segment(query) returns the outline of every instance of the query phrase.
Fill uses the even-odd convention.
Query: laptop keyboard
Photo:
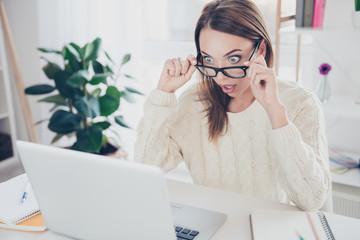
[[[184,240],[184,239],[188,240],[192,240],[196,238],[196,236],[200,233],[197,231],[186,228],[181,227],[179,226],[175,226],[175,229],[177,240]]]

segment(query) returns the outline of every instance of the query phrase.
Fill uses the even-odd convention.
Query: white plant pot
[[[353,11],[352,15],[353,27],[356,28],[360,28],[360,11]]]

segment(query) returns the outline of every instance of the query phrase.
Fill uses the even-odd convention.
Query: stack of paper
[[[33,231],[41,231],[46,229],[40,210],[33,192],[31,186],[27,188],[29,181],[26,174],[23,174],[18,176],[0,184],[0,228],[4,228],[24,230]],[[23,199],[23,195],[25,190],[27,190],[26,199]]]

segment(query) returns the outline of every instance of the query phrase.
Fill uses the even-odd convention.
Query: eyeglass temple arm
[[[255,57],[259,48],[261,41],[260,39],[259,43],[258,41],[254,49],[254,50],[251,55],[249,59],[249,61],[252,61]]]

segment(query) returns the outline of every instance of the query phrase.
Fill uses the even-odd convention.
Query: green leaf
[[[66,99],[60,95],[58,94],[59,95],[55,95],[51,96],[38,100],[38,102],[43,102],[54,103],[58,105],[67,105]]]
[[[82,60],[81,55],[81,47],[76,44],[72,42],[69,44],[69,45],[76,50]]]
[[[104,52],[105,54],[108,59],[109,61],[110,59],[110,62],[114,64],[114,62],[110,56],[105,50]]]
[[[102,129],[103,130],[104,130],[110,127],[111,125],[109,122],[105,121],[101,122],[98,122],[93,124],[93,126],[96,126]]]
[[[66,135],[63,134],[56,134],[52,140],[51,139],[51,144],[53,144],[59,140],[64,136]]]
[[[80,70],[75,73],[67,80],[67,84],[71,86],[71,87],[83,89],[84,86],[87,81],[88,83],[89,74],[87,70]]]
[[[63,49],[63,58],[67,60],[68,60],[69,65],[71,69],[72,72],[82,69],[81,59],[78,52],[74,51],[74,48],[69,45],[65,45]]]
[[[89,82],[92,85],[96,85],[100,83],[105,82],[107,77],[113,75],[110,73],[98,73],[100,74],[95,74]]]
[[[117,88],[113,86],[109,86],[106,91],[106,94],[109,95],[113,96],[114,97],[119,99],[120,98],[122,94],[120,92]]]
[[[104,73],[104,69],[103,65],[99,62],[97,61],[93,61],[92,63],[93,69],[95,73]]]
[[[144,94],[133,88],[129,87],[125,87],[125,89],[129,92],[141,95],[145,95]]]
[[[38,84],[40,85],[36,85],[26,88],[25,90],[25,94],[34,95],[38,95],[45,94],[53,92],[56,88],[50,85],[44,84]]]
[[[120,104],[120,100],[121,94],[117,88],[113,86],[111,86],[107,88],[106,93],[105,95],[99,98],[100,108],[100,115],[103,116],[108,116],[110,115],[118,109]]]
[[[34,123],[35,126],[40,124],[44,122],[50,120],[48,119],[44,119],[40,120]]]
[[[111,67],[107,65],[106,67],[105,65],[105,72],[112,73],[113,75],[114,72]]]
[[[99,97],[101,93],[101,89],[99,88],[94,89],[92,92],[89,93],[89,94],[94,97],[96,98],[100,98]]]
[[[126,74],[124,74],[125,77],[131,79],[136,79],[130,75]]]
[[[127,128],[131,128],[125,121],[123,117],[123,116],[120,115],[118,116],[113,117],[115,118],[115,122],[119,124],[121,126]]]
[[[49,79],[54,79],[55,75],[57,72],[62,70],[61,67],[54,63],[50,62],[49,62],[42,68],[44,72]]]
[[[37,48],[37,50],[38,50],[45,53],[52,53],[61,54],[61,51],[53,49],[47,48]]]
[[[100,115],[100,110],[99,101],[95,98],[91,96],[86,96],[88,97],[78,97],[74,99],[73,104],[74,106],[77,110],[80,113],[91,118],[95,118],[95,117]]]
[[[80,129],[80,124],[82,120],[82,116],[80,115],[69,112],[62,110],[57,110],[52,116],[48,125],[48,127],[50,130],[59,134],[67,134],[71,133]]]
[[[100,110],[100,115],[103,116],[108,116],[110,115],[118,109],[120,104],[120,100],[110,95],[107,94],[99,98]]]
[[[80,150],[86,152],[98,153],[101,147],[103,137],[102,130],[98,127],[93,125],[88,128],[78,131],[77,136],[77,140],[73,146],[72,148],[76,150]]]
[[[99,52],[102,40],[100,38],[96,38],[93,42],[87,44],[82,48],[83,56],[84,61],[87,62],[96,60],[99,54]]]
[[[55,104],[49,111],[50,112],[54,111],[56,108],[63,106],[64,105],[59,105]]]
[[[67,84],[67,81],[73,73],[65,71],[60,71],[55,74],[55,78],[54,78],[56,86],[57,89],[64,98],[74,98],[74,95],[78,95],[82,96],[83,94],[83,93],[80,89],[71,87],[71,86]]]
[[[130,61],[131,57],[131,54],[127,54],[123,57],[121,65],[123,65]]]
[[[122,96],[124,97],[123,98],[128,102],[131,103],[135,103],[136,101],[136,99],[131,96],[132,95],[126,94]]]

